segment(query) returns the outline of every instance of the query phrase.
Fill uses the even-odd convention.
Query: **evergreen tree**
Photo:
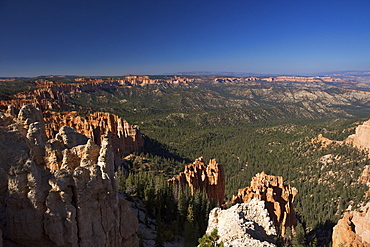
[[[194,219],[194,215],[193,206],[190,204],[188,207],[186,221],[184,227],[184,233],[185,243],[185,247],[193,247],[197,245],[198,236],[199,232],[199,228],[198,224]]]
[[[205,234],[202,238],[199,238],[199,247],[222,247],[224,246],[223,242],[218,243],[219,237],[217,229],[214,229],[211,233],[210,235]]]
[[[291,242],[293,247],[303,247],[307,246],[306,236],[305,235],[305,231],[302,224],[299,221],[295,229],[295,233],[293,237]]]

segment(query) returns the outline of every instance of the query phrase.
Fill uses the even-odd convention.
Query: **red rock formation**
[[[370,247],[370,204],[367,204],[364,208],[362,213],[357,211],[349,212],[345,212],[343,218],[339,220],[337,225],[333,228],[332,243],[333,247],[345,246],[362,247]]]
[[[251,182],[251,186],[243,189],[239,189],[238,195],[233,197],[232,202],[233,204],[240,203],[246,203],[250,202],[254,198],[266,201],[266,207],[269,213],[271,218],[278,229],[281,227],[283,237],[285,234],[286,227],[291,227],[293,231],[297,223],[296,215],[293,207],[294,197],[297,195],[298,191],[297,189],[289,185],[285,185],[282,177],[278,176],[268,175],[263,172],[253,177]]]
[[[191,79],[184,77],[180,77],[174,76],[173,78],[165,79],[167,80],[161,79],[151,79],[150,80],[148,76],[127,76],[122,79],[116,81],[121,85],[132,86],[143,86],[151,84],[164,84],[181,85],[185,85],[189,83],[190,82],[194,82],[195,80],[196,79]]]
[[[326,82],[343,82],[347,80],[343,79],[325,76],[323,77],[312,77],[294,76],[276,76],[278,77],[274,77],[262,78],[261,80],[272,82],[271,81],[291,82],[319,82],[317,83]]]
[[[110,138],[113,151],[117,157],[115,158],[121,158],[132,152],[140,152],[144,145],[144,140],[138,126],[128,124],[128,122],[117,116],[109,113],[97,112],[84,116],[80,116],[75,112],[60,113],[52,112],[47,112],[44,114],[45,122],[45,127],[47,135],[50,138],[56,135],[62,126],[68,126],[74,128],[78,132],[83,134],[94,141],[96,144],[100,145],[104,135],[108,135]]]
[[[225,175],[223,166],[218,164],[215,159],[211,159],[208,166],[207,166],[203,160],[203,157],[200,157],[191,164],[185,166],[184,172],[182,172],[178,175],[169,180],[169,183],[174,185],[181,186],[189,186],[192,194],[194,194],[196,190],[206,192],[210,200],[219,205],[222,205],[224,202],[225,188]]]

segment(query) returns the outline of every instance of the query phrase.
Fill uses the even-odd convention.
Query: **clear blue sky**
[[[166,1],[138,0],[0,0],[0,76],[75,75],[108,75],[173,73],[187,71],[218,71],[264,73],[297,74],[344,70],[370,70],[370,0],[229,0],[220,1],[196,0],[170,0]]]

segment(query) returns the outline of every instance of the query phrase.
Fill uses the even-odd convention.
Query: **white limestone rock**
[[[269,216],[268,212],[265,208],[265,202],[255,198],[248,203],[237,204],[228,209],[224,210],[218,207],[213,209],[210,213],[208,226],[206,234],[210,234],[214,229],[218,229],[218,234],[225,247],[230,246],[236,247],[241,246],[275,246],[275,240],[277,233],[272,221]]]

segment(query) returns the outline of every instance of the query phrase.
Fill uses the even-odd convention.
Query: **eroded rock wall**
[[[138,246],[138,239],[136,233],[138,226],[137,218],[128,207],[128,203],[118,191],[114,170],[114,156],[108,135],[102,138],[101,147],[95,144],[91,140],[72,129],[61,129],[55,139],[47,140],[43,127],[42,118],[34,117],[41,113],[34,107],[29,105],[22,108],[17,117],[9,113],[0,113],[0,120],[0,228],[3,233],[4,246]],[[29,118],[25,117],[27,112],[33,112]],[[53,168],[47,165],[54,164]]]
[[[133,152],[137,152],[141,151],[144,145],[144,140],[139,128],[137,125],[130,125],[128,122],[114,114],[99,112],[92,113],[85,116],[81,116],[74,112],[65,113],[47,112],[45,113],[46,125],[46,132],[48,137],[54,136],[62,126],[68,126],[77,130],[77,132],[82,133],[99,145],[101,144],[104,135],[108,135],[111,141],[113,151],[117,159],[122,158],[128,154]]]

